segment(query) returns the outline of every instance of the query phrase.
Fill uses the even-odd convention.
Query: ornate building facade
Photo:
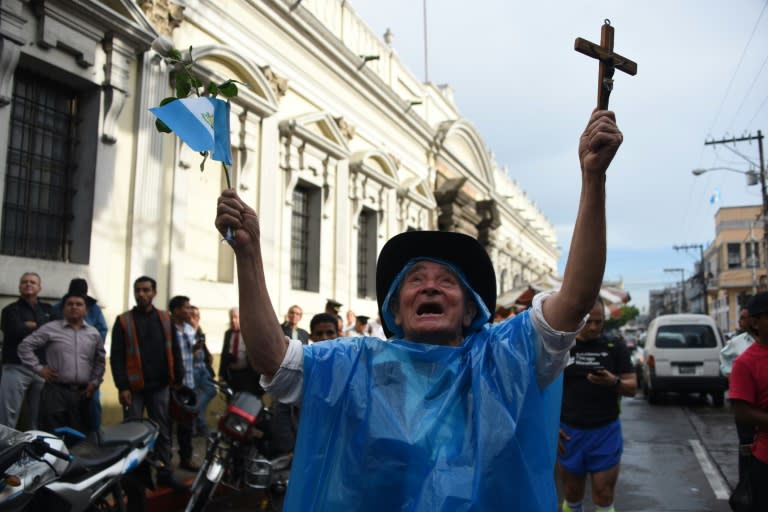
[[[279,319],[291,304],[300,304],[308,315],[321,311],[328,296],[360,314],[375,314],[375,256],[387,239],[404,230],[437,229],[470,233],[486,247],[496,267],[499,294],[555,273],[559,252],[553,226],[493,157],[477,130],[457,110],[450,87],[420,82],[399,60],[391,45],[371,32],[346,0],[274,0],[269,2],[192,0],[4,0],[0,5],[0,179],[0,221],[0,294],[5,304],[17,295],[18,276],[29,269],[40,273],[45,297],[60,297],[72,277],[87,278],[109,321],[133,304],[132,281],[141,274],[155,277],[159,284],[157,305],[164,306],[171,295],[186,294],[203,310],[203,323],[214,341],[222,337],[228,308],[238,303],[233,255],[213,228],[216,200],[225,180],[216,163],[199,170],[200,156],[171,136],[157,133],[148,109],[172,94],[173,70],[149,46],[159,33],[171,37],[179,48],[193,47],[197,74],[207,80],[234,78],[245,84],[231,106],[234,187],[260,215],[267,281]]]

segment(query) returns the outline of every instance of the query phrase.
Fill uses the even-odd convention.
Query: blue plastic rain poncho
[[[500,324],[487,325],[467,337],[459,348],[413,343],[396,338],[387,343],[376,338],[343,339],[304,347],[304,383],[300,426],[285,511],[439,511],[555,511],[557,506],[553,477],[562,386],[560,378],[542,390],[536,380],[536,336],[528,312]]]

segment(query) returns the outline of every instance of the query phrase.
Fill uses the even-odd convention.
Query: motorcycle
[[[236,491],[251,489],[262,489],[265,493],[265,498],[260,505],[261,510],[275,510],[275,500],[285,493],[288,482],[292,458],[291,454],[277,456],[271,459],[266,458],[270,453],[270,431],[269,427],[271,412],[256,395],[246,392],[235,393],[224,383],[214,382],[224,395],[227,403],[226,410],[219,420],[217,430],[210,434],[207,439],[206,456],[191,487],[191,497],[185,510],[187,512],[200,512],[204,510],[220,484]]]
[[[68,428],[56,429],[56,435],[41,431],[20,432],[0,425],[0,512],[28,510],[66,510],[70,512],[121,512],[143,510],[145,506],[145,486],[152,486],[147,456],[153,447],[158,434],[157,424],[148,419],[134,419],[104,428],[95,443],[79,432]]]

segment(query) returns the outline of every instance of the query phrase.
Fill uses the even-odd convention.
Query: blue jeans
[[[196,422],[197,429],[200,431],[206,431],[207,427],[206,414],[209,403],[216,395],[216,389],[212,381],[210,374],[206,368],[194,368],[195,390],[197,395],[199,410]]]

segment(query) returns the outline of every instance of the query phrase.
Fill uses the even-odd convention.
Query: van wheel
[[[720,408],[724,406],[724,392],[722,391],[719,391],[711,393],[710,394],[712,398],[712,402],[714,407]]]

